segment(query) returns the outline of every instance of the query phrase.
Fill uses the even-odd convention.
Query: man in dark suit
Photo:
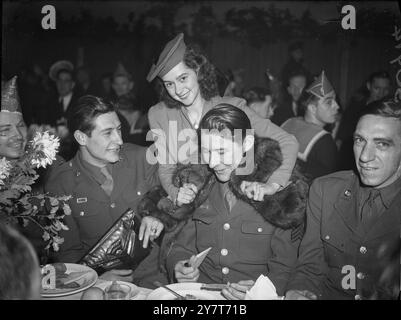
[[[77,263],[120,217],[129,208],[135,209],[140,198],[150,187],[158,183],[157,172],[157,166],[151,166],[146,160],[146,148],[130,144],[123,144],[121,137],[121,125],[113,106],[97,97],[91,96],[84,96],[78,102],[78,106],[72,114],[69,121],[69,128],[80,147],[73,159],[62,164],[52,172],[45,187],[46,191],[58,195],[71,195],[73,199],[69,201],[72,213],[64,219],[69,229],[61,231],[64,241],[56,258],[61,262]],[[139,238],[143,238],[145,248],[149,240],[153,240],[159,236],[163,228],[163,224],[155,218],[145,217],[142,222]],[[132,271],[127,265],[125,270],[112,270],[105,273],[102,278],[128,281],[132,281],[133,277]]]
[[[354,135],[354,152],[357,174],[350,171],[342,171],[316,179],[311,187],[307,209],[307,225],[305,234],[301,243],[298,262],[294,275],[287,286],[286,299],[397,299],[400,291],[400,254],[401,198],[401,103],[379,100],[365,108],[359,119]]]

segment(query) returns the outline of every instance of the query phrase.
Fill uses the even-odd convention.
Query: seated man
[[[330,133],[324,129],[325,125],[335,123],[337,119],[339,107],[335,100],[336,96],[334,89],[326,77],[323,70],[320,76],[308,87],[302,95],[299,102],[300,117],[293,117],[284,122],[281,127],[288,132],[296,137],[300,146],[298,154],[298,160],[305,175],[312,179],[334,172],[338,164],[338,151],[334,140]]]
[[[22,236],[18,231],[9,226],[0,223],[0,268],[1,272],[0,281],[0,300],[9,300],[20,299],[24,300],[31,299],[40,299],[41,281],[41,274],[37,257],[35,252],[32,246],[27,239]]]
[[[281,154],[277,143],[276,150],[280,155],[272,155],[271,148],[256,148],[255,153],[255,164],[252,157],[247,165],[247,169],[240,167],[248,158],[242,155],[247,152],[253,155],[254,138],[249,119],[243,111],[229,104],[220,104],[206,113],[200,123],[199,130],[202,158],[208,165],[215,180],[205,201],[195,211],[181,232],[177,234],[177,239],[167,257],[167,269],[171,279],[175,278],[179,282],[197,281],[205,283],[233,283],[221,292],[227,299],[243,299],[247,290],[253,285],[255,280],[262,274],[268,275],[277,288],[278,294],[282,294],[296,260],[299,240],[292,238],[291,226],[297,226],[302,223],[305,204],[293,210],[288,208],[289,215],[275,215],[273,208],[261,205],[265,194],[265,180],[279,167]],[[192,255],[196,254],[210,247],[213,247],[199,268],[186,265]],[[272,172],[265,174],[261,168],[269,159],[277,164],[276,168],[266,168]],[[192,197],[184,187],[179,189],[178,199],[187,199]],[[264,141],[276,143],[273,139],[265,138]],[[277,226],[284,226],[284,219],[288,225],[285,229]],[[196,190],[201,194],[206,190]],[[248,164],[252,169],[247,172]],[[260,178],[252,180],[251,176]],[[292,214],[298,210],[300,214]],[[273,196],[279,196],[280,192]]]
[[[46,191],[56,195],[71,195],[70,206],[73,214],[64,218],[69,230],[61,231],[64,241],[56,258],[60,261],[74,263],[78,262],[120,217],[129,208],[135,209],[140,198],[150,187],[158,182],[156,166],[151,166],[146,160],[146,148],[130,144],[123,144],[121,137],[121,126],[113,105],[95,96],[84,96],[80,100],[69,121],[69,128],[79,146],[79,150],[71,161],[66,162],[54,169],[45,187]],[[142,222],[139,238],[144,240],[143,245],[147,246],[148,241],[158,237],[163,228],[163,224],[151,217],[145,217]],[[133,280],[132,269],[112,270],[104,274],[102,278],[129,281]]]
[[[310,189],[307,211],[307,228],[300,247],[299,258],[295,273],[287,287],[286,298],[291,299],[397,299],[400,291],[400,254],[401,198],[401,103],[381,100],[373,103],[361,113],[354,135],[354,153],[357,172],[343,171],[316,179]]]

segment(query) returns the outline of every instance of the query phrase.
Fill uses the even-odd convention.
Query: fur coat
[[[302,238],[305,218],[308,184],[305,178],[295,170],[292,175],[291,182],[287,187],[271,196],[265,195],[263,201],[254,201],[243,194],[240,188],[242,181],[252,181],[266,183],[271,175],[282,164],[282,155],[278,142],[269,138],[256,138],[254,159],[255,163],[253,171],[248,175],[236,175],[234,170],[229,183],[229,188],[237,198],[250,204],[268,222],[277,227],[284,229],[293,229],[292,236],[293,240]],[[185,225],[186,221],[191,218],[193,213],[207,198],[216,180],[214,173],[206,164],[191,164],[187,165],[178,165],[173,182],[175,186],[180,187],[185,183],[192,183],[197,186],[198,192],[193,202],[189,204],[185,204],[180,207],[176,206],[167,196],[167,194],[161,186],[154,187],[145,194],[138,206],[138,213],[144,216],[149,215],[157,218],[162,221],[165,227],[165,232],[160,250],[159,263],[163,264],[169,249],[179,233]]]

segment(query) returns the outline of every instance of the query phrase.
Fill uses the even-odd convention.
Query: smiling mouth
[[[179,95],[177,96],[181,99],[185,99],[189,94],[189,92],[188,92],[183,95]]]

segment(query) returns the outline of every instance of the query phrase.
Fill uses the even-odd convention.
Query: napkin
[[[282,298],[277,295],[276,289],[274,285],[268,277],[261,274],[251,289],[246,292],[245,300],[281,300]]]

